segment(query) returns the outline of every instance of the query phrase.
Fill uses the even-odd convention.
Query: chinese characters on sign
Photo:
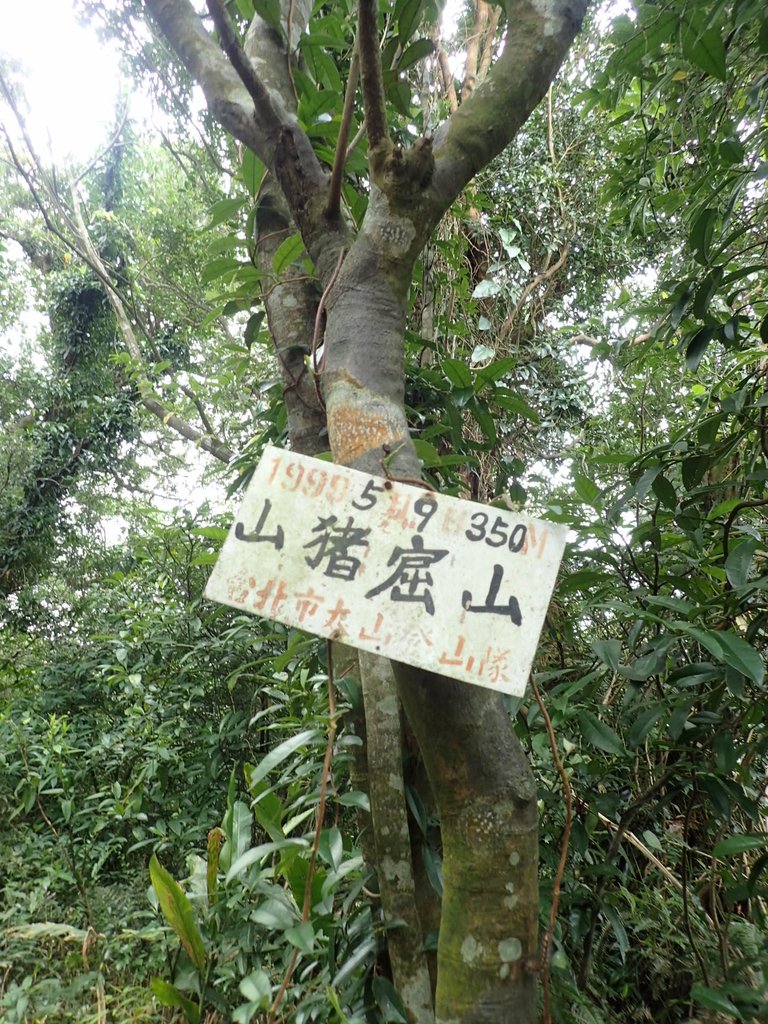
[[[387,657],[510,694],[523,694],[564,547],[566,528],[443,495],[274,448],[266,449],[206,588],[207,598]]]

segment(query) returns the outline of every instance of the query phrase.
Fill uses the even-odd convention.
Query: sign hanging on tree
[[[565,544],[566,527],[437,493],[268,446],[258,466],[206,587],[206,598],[404,663],[509,694],[523,695]]]

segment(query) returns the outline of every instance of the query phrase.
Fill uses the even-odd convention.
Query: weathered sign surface
[[[343,467],[270,447],[262,457],[208,583],[205,596],[221,603],[412,665],[511,694],[523,694],[565,544],[566,528]]]

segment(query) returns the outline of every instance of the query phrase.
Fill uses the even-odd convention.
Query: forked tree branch
[[[388,132],[377,19],[378,7],[376,0],[359,0],[358,33],[358,50],[362,83],[363,101],[370,149],[374,150],[388,140]]]
[[[547,91],[583,21],[590,0],[550,0],[546,4],[533,0],[507,0],[506,7],[508,30],[504,49],[484,80],[436,131],[433,146],[435,168],[429,191],[430,216],[423,230],[426,237],[445,211],[474,175],[506,147]]]
[[[201,20],[189,0],[144,0],[145,5],[161,32],[190,74],[202,87],[209,108],[214,117],[241,142],[253,150],[273,170],[280,133],[285,124],[272,104],[266,91],[262,92],[255,72],[250,76],[248,87],[205,29]],[[253,91],[260,97],[257,103]]]
[[[275,122],[275,128],[279,128],[279,119],[274,109],[268,92],[256,73],[253,65],[237,37],[225,7],[221,0],[206,0],[207,6],[219,36],[221,45],[241,81],[247,90],[255,105],[262,115]]]

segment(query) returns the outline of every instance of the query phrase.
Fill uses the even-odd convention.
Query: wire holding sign
[[[523,694],[564,547],[565,528],[439,494],[274,448],[267,448],[248,488],[241,507],[206,588],[207,598],[419,667],[510,694]]]

